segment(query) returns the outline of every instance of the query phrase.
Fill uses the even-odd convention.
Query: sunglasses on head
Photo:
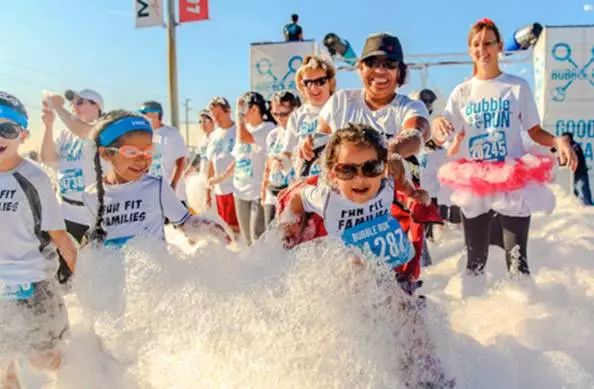
[[[5,123],[0,123],[0,137],[4,138],[5,139],[16,139],[22,130],[20,126],[17,124],[9,122],[3,122]]]
[[[315,85],[320,87],[325,85],[328,81],[328,77],[324,76],[316,79],[304,79],[302,80],[302,84],[307,88],[311,87],[311,86]]]
[[[382,67],[386,69],[391,69],[389,70],[397,69],[398,65],[398,61],[390,60],[385,58],[379,57],[371,57],[364,59],[363,62],[367,67],[372,68],[378,68]]]
[[[118,152],[122,156],[129,159],[135,159],[141,156],[147,159],[152,158],[154,151],[153,145],[147,148],[142,150],[135,146],[129,145],[118,147],[108,147],[105,149]]]
[[[74,103],[76,106],[80,106],[86,103],[87,102],[91,104],[92,105],[96,105],[96,102],[95,102],[91,100],[82,98],[79,98],[75,100]]]
[[[352,180],[356,176],[360,174],[365,177],[372,178],[377,177],[383,174],[385,166],[384,162],[380,160],[370,160],[360,164],[355,164],[339,163],[334,166],[334,171],[338,179],[343,180]]]

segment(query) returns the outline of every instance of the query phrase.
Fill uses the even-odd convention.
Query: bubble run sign
[[[565,132],[570,132],[574,134],[574,139],[581,144],[590,170],[590,181],[594,180],[594,26],[546,26],[543,31],[534,50],[535,95],[544,128],[557,136]]]
[[[264,97],[269,98],[274,92],[288,90],[298,94],[295,82],[295,74],[302,63],[304,58],[308,55],[314,54],[316,50],[315,41],[273,43],[257,43],[251,44],[250,59],[250,84],[251,90],[261,93]]]

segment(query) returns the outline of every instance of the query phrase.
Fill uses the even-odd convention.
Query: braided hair
[[[130,134],[137,132],[135,131],[128,132],[108,145],[101,145],[99,139],[100,134],[110,125],[116,121],[128,117],[141,117],[131,112],[123,110],[114,110],[101,117],[94,127],[92,138],[95,144],[94,167],[96,178],[98,206],[95,223],[90,234],[90,240],[101,243],[105,240],[106,232],[103,227],[103,220],[105,209],[104,201],[105,191],[103,176],[103,170],[99,151],[99,147],[119,147],[123,138]]]

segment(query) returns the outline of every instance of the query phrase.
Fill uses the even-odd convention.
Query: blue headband
[[[24,129],[27,129],[28,123],[27,117],[23,114],[15,110],[10,107],[4,105],[0,105],[0,118],[7,119],[17,124]]]
[[[138,117],[125,117],[114,122],[106,127],[100,134],[98,138],[100,146],[108,146],[124,134],[135,131],[143,131],[152,134],[153,131],[149,123],[146,119]]]

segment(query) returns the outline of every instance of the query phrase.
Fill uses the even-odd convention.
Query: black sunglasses
[[[343,180],[352,180],[356,175],[361,174],[365,177],[374,178],[372,177],[377,177],[383,174],[385,169],[385,165],[383,161],[379,160],[370,160],[360,164],[355,164],[339,163],[334,166],[334,171],[338,179]]]
[[[328,77],[324,76],[316,79],[304,79],[302,80],[302,84],[307,88],[312,87],[310,86],[316,85],[320,87],[325,85],[328,81]]]
[[[0,123],[0,137],[4,138],[5,139],[15,139],[17,138],[21,131],[21,127],[17,124],[8,122],[3,122],[5,123]]]
[[[397,69],[398,65],[398,61],[391,60],[379,57],[371,57],[364,59],[363,62],[367,67],[372,68],[377,68],[382,67],[386,69],[392,70]]]
[[[271,112],[272,116],[276,117],[280,117],[282,118],[287,117],[293,112],[291,111],[282,112],[278,111],[280,112]]]

